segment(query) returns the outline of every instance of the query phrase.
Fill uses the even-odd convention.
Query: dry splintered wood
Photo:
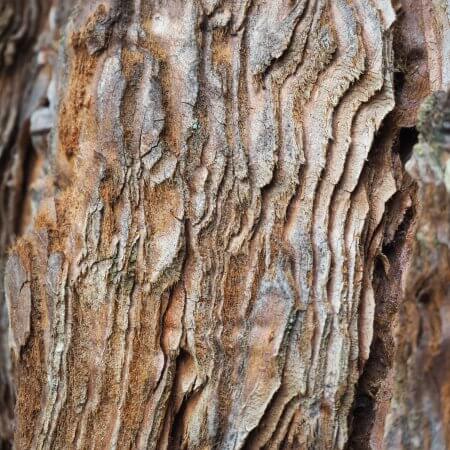
[[[9,345],[0,331],[0,344],[11,351],[11,359],[0,355],[0,379],[8,414],[1,414],[0,434],[9,440],[13,429],[16,449],[308,449],[381,448],[394,383],[395,329],[416,218],[416,185],[405,171],[398,144],[400,127],[412,126],[419,103],[433,89],[446,87],[445,35],[449,27],[439,3],[424,0],[420,6],[386,0],[240,0],[102,1],[26,0],[0,7],[0,98],[9,108],[0,107],[0,168],[6,181],[2,182],[1,252],[17,237],[5,265],[5,295],[0,320],[9,315]],[[395,86],[400,40],[407,53],[421,48],[424,74],[406,67],[409,83]],[[421,17],[423,34],[414,42],[410,17]],[[15,394],[15,419],[10,413]]]

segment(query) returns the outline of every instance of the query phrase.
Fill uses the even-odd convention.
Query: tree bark
[[[30,226],[36,204],[35,200],[29,201],[38,196],[40,189],[33,189],[33,182],[40,178],[41,167],[49,164],[48,154],[42,153],[46,147],[46,136],[30,132],[30,118],[46,101],[46,92],[53,69],[52,61],[54,38],[48,27],[49,2],[33,0],[7,1],[0,2],[0,249],[0,439],[0,448],[7,448],[12,440],[14,424],[14,385],[8,339],[8,315],[5,302],[4,273],[7,252],[15,238]],[[62,15],[62,8],[58,8],[58,14]],[[53,28],[58,28],[58,24],[55,20]]]
[[[397,58],[403,62],[404,84],[397,97],[397,109],[403,110],[400,137],[407,155],[419,133],[419,138],[406,167],[418,183],[418,215],[410,267],[406,276],[404,300],[401,305],[399,322],[396,333],[396,354],[394,368],[393,396],[385,426],[385,449],[441,449],[450,447],[450,387],[448,374],[450,369],[449,315],[450,297],[450,185],[448,181],[450,164],[446,168],[450,153],[449,127],[450,105],[448,96],[449,82],[449,4],[436,2],[424,8],[416,2],[411,2],[397,28]],[[436,92],[423,102],[417,118],[406,113],[409,107],[408,99],[416,86],[425,84],[419,80],[426,80],[428,88],[415,90],[422,96],[427,90]],[[417,121],[417,132],[413,129]]]
[[[412,145],[403,129],[416,125],[414,117],[422,100],[433,90],[446,88],[445,34],[448,23],[436,1],[392,3],[388,0],[245,1],[195,0],[99,0],[72,2],[35,0],[21,5],[9,2],[0,14],[1,99],[8,107],[0,109],[2,173],[2,202],[1,255],[13,242],[5,268],[5,302],[8,313],[9,352],[3,350],[0,363],[3,412],[0,433],[10,443],[14,421],[14,446],[19,449],[111,448],[190,449],[325,449],[403,447],[389,432],[390,420],[399,415],[389,400],[405,393],[398,376],[407,364],[394,350],[406,348],[395,334],[417,215],[417,185],[403,168]],[[411,18],[420,17],[422,34],[415,40]],[[11,51],[21,28],[27,30],[17,54]],[[450,416],[437,411],[441,424]],[[6,349],[6,332],[0,334]],[[11,413],[15,396],[15,419]]]

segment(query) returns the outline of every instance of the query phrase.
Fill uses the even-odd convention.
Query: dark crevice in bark
[[[373,262],[373,284],[375,300],[375,308],[373,326],[373,336],[368,359],[360,369],[360,375],[356,386],[355,395],[348,419],[350,433],[346,446],[346,450],[380,448],[381,442],[374,442],[374,437],[379,438],[377,431],[377,421],[384,420],[385,415],[383,411],[390,400],[389,383],[394,360],[395,349],[393,333],[401,299],[400,282],[407,260],[416,211],[414,205],[402,210],[406,198],[414,199],[415,186],[402,171],[396,173],[398,191],[386,204],[383,220],[366,245],[366,255],[370,258],[370,253],[376,249],[376,239],[381,233],[385,241],[380,243],[381,247]],[[404,164],[417,138],[414,128],[403,131],[398,128],[395,108],[384,120],[376,137],[368,156],[369,163],[366,170],[366,174],[370,180],[385,162],[386,152],[390,152],[388,159],[392,165],[397,165],[399,170]],[[389,238],[389,229],[394,223],[398,224],[394,235]],[[366,227],[365,235],[369,231]]]
[[[374,261],[373,282],[375,297],[375,313],[373,325],[373,336],[368,359],[363,368],[358,381],[352,410],[349,416],[350,435],[346,449],[369,449],[382,447],[384,422],[389,406],[392,394],[392,373],[394,364],[395,346],[394,332],[402,299],[401,282],[411,250],[412,234],[416,219],[416,203],[417,187],[404,172],[404,166],[412,155],[414,146],[418,141],[418,131],[416,127],[418,107],[429,90],[428,80],[426,76],[427,66],[427,54],[418,44],[420,40],[411,34],[411,29],[417,28],[417,16],[414,12],[415,5],[404,2],[393,28],[395,109],[385,118],[369,155],[369,161],[373,158],[375,168],[382,155],[383,148],[390,148],[390,158],[392,165],[398,167],[396,178],[398,191],[387,203],[381,228],[384,239],[380,252]],[[388,230],[398,223],[394,235]],[[419,35],[424,30],[418,30]]]
[[[32,177],[33,168],[36,158],[36,153],[32,144],[30,132],[30,123],[28,119],[24,125],[24,126],[19,143],[21,149],[23,161],[22,166],[22,178],[17,200],[17,207],[15,221],[15,231],[18,236],[23,232],[23,212],[26,214],[25,207],[27,195]]]
[[[418,142],[418,132],[416,127],[404,127],[400,129],[399,135],[398,142],[395,148],[396,152],[398,153],[403,164],[405,164],[409,159],[411,157],[414,145]]]
[[[6,440],[1,440],[0,443],[0,450],[8,450],[12,449],[12,445],[10,441]]]
[[[389,375],[393,365],[395,352],[395,346],[393,332],[397,314],[400,306],[401,296],[400,284],[403,270],[409,254],[410,233],[415,221],[416,211],[414,207],[410,207],[405,211],[403,219],[398,228],[393,239],[383,245],[380,256],[376,258],[373,275],[376,303],[373,329],[374,333],[369,356],[358,382],[356,393],[350,418],[351,424],[351,434],[348,442],[347,449],[364,449],[378,448],[373,441],[373,430],[377,426],[376,421],[385,419],[382,413],[380,417],[380,409],[384,409],[390,401],[391,393]],[[399,197],[406,194],[400,191],[389,201],[386,210],[385,216],[388,217]]]
[[[184,422],[187,406],[192,395],[192,391],[186,394],[178,410],[174,412],[170,433],[168,438],[169,448],[184,448],[180,446],[183,441]],[[175,373],[176,373],[174,385],[177,386],[182,375],[179,369],[185,361],[189,361],[192,357],[189,352],[181,348],[175,362]],[[173,397],[172,402],[176,401],[174,396],[175,391],[173,391]]]

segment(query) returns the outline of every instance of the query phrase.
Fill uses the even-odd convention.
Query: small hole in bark
[[[373,406],[373,399],[369,396],[366,394],[361,394],[361,395],[357,397],[355,401],[354,408],[355,413],[362,412]]]
[[[378,274],[378,276],[383,276],[385,273],[385,267],[381,258],[381,257],[378,256],[375,260],[374,273]]]
[[[427,305],[431,303],[431,296],[429,292],[423,292],[425,293],[421,293],[418,298],[418,301],[420,304]]]
[[[423,321],[421,317],[419,320],[418,333],[417,331],[416,345],[418,345],[419,346],[422,340],[424,332]]]
[[[405,83],[405,74],[400,70],[396,70],[394,73],[394,92],[398,93],[403,87]]]
[[[414,145],[418,142],[418,130],[414,127],[405,127],[400,129],[397,147],[397,151],[403,164],[407,162],[411,156]]]

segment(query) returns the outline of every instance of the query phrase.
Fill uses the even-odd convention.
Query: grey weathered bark
[[[11,363],[3,350],[0,363],[4,407],[0,433],[11,442],[13,387],[16,395],[14,445],[18,448],[222,448],[382,448],[394,382],[395,330],[416,213],[416,185],[405,171],[402,128],[411,127],[419,104],[438,85],[445,88],[444,36],[448,25],[437,1],[392,3],[388,0],[242,1],[211,0],[129,1],[97,0],[76,2],[35,0],[21,3],[7,2],[0,12],[1,96],[0,124],[2,169],[2,256],[18,234],[5,269],[5,297],[8,308]],[[414,41],[411,17],[423,17],[418,41]],[[415,71],[413,51],[419,49],[424,63]],[[394,85],[394,74],[400,69],[406,76]]]

